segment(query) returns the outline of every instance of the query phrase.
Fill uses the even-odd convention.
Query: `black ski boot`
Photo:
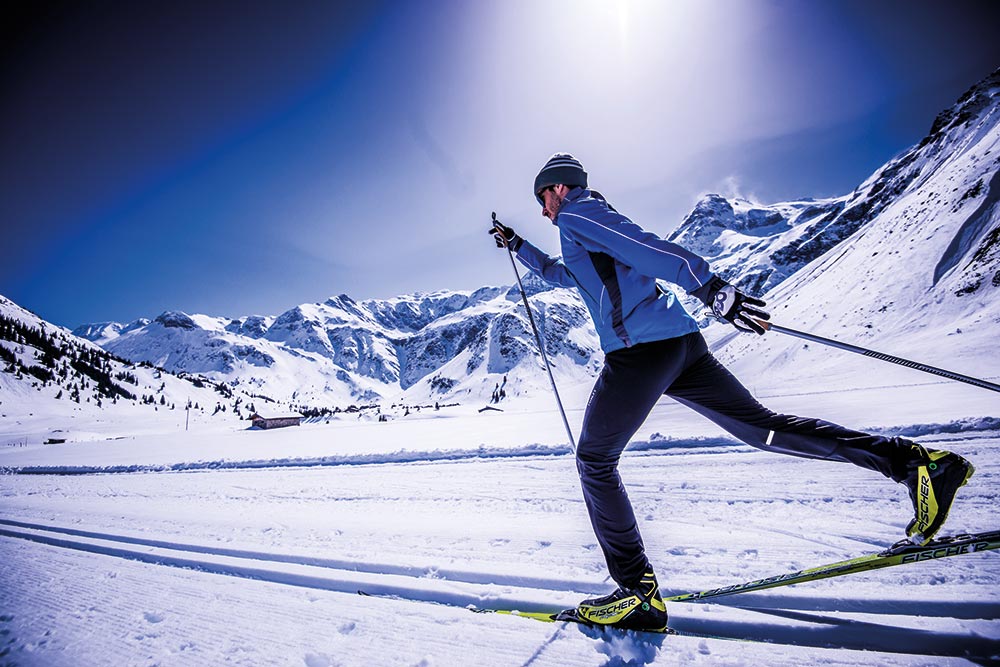
[[[585,622],[597,625],[609,625],[620,628],[654,632],[666,632],[668,617],[655,575],[652,570],[648,570],[642,577],[638,585],[633,588],[620,587],[615,592],[603,597],[585,600],[577,606],[576,615]]]
[[[974,472],[972,464],[962,457],[948,451],[927,449],[917,443],[911,443],[913,450],[913,457],[907,464],[907,476],[903,483],[907,486],[914,508],[915,515],[906,528],[907,535],[913,544],[924,545],[931,541],[946,520],[957,490],[967,482]]]

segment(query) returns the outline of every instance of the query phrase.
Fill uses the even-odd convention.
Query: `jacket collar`
[[[590,196],[590,191],[589,189],[577,186],[568,192],[563,201],[563,203],[560,209],[560,214],[567,204]],[[559,218],[558,214],[551,224],[556,225]]]

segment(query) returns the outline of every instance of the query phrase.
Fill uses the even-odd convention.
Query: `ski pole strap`
[[[771,330],[791,336],[800,338],[869,357],[896,364],[966,383],[993,391],[1000,392],[1000,385],[983,380],[925,364],[868,349],[785,327],[769,322],[757,320],[766,330]]]

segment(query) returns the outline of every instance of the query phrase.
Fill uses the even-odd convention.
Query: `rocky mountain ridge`
[[[444,291],[403,296],[392,299],[356,301],[344,293],[320,303],[301,304],[275,317],[253,316],[230,319],[168,311],[143,325],[126,327],[112,323],[80,326],[75,333],[98,340],[104,348],[131,360],[148,362],[171,372],[199,373],[236,386],[252,385],[254,391],[283,400],[295,400],[315,404],[373,402],[405,394],[413,400],[451,400],[463,395],[479,399],[489,395],[501,377],[523,364],[541,364],[518,292],[505,287],[487,287],[471,292]],[[565,370],[571,375],[594,373],[600,355],[596,334],[580,299],[570,290],[554,289],[533,277],[525,276],[525,285],[534,295],[533,311],[554,364],[570,358]],[[510,390],[516,392],[520,382],[513,382]]]
[[[825,224],[818,221],[799,241],[788,246],[788,256],[833,242],[852,229],[850,237],[808,262],[769,293],[776,316],[817,333],[996,382],[1000,369],[995,360],[996,333],[1000,330],[1000,73],[999,69],[964,94],[955,105],[937,116],[927,137],[880,168],[848,198],[844,211]],[[870,368],[871,360],[851,355],[820,353],[793,340],[769,337],[765,349],[734,337],[721,354],[737,367],[790,376],[805,370],[824,376],[876,373],[883,383],[894,376],[892,368]]]

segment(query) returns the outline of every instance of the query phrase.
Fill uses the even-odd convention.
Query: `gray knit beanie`
[[[552,185],[564,184],[571,187],[578,186],[585,188],[588,186],[587,173],[580,162],[568,153],[555,153],[547,162],[535,178],[533,193],[537,197],[539,190]]]

